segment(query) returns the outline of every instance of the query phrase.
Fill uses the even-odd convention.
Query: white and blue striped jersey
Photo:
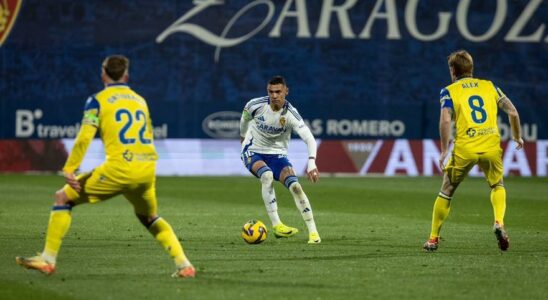
[[[273,111],[270,105],[270,100],[268,96],[256,98],[249,101],[244,108],[241,120],[241,130],[240,134],[244,139],[242,146],[242,150],[264,154],[282,154],[287,155],[289,141],[291,137],[291,133],[294,131],[302,138],[304,132],[309,130],[297,110],[286,100],[283,108],[277,111]]]

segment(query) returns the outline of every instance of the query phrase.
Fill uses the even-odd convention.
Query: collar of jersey
[[[464,76],[466,77],[462,77],[456,78],[458,79],[454,82],[456,82],[466,79],[473,79],[473,77],[469,76]]]
[[[124,83],[111,83],[107,84],[107,87],[129,87],[128,84]]]

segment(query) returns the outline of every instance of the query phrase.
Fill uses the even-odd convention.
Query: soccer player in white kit
[[[240,133],[242,145],[242,153],[241,158],[247,169],[261,181],[262,189],[262,196],[276,237],[289,237],[297,234],[299,229],[287,226],[281,222],[277,209],[277,202],[273,184],[274,179],[281,182],[291,193],[308,229],[309,235],[308,244],[319,244],[321,240],[315,224],[310,203],[299,182],[290,162],[287,157],[287,150],[292,131],[296,132],[307,145],[308,153],[307,178],[314,183],[319,180],[319,172],[315,163],[317,148],[316,142],[310,130],[306,125],[296,109],[285,99],[288,94],[288,89],[284,77],[276,76],[269,80],[267,87],[268,96],[252,99],[245,105],[240,122]]]

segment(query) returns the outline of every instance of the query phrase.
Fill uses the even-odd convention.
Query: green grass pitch
[[[441,178],[324,178],[316,185],[300,180],[311,201],[317,225],[322,237],[322,245],[308,245],[306,228],[288,192],[277,182],[276,187],[280,215],[286,224],[298,227],[302,231],[291,239],[275,239],[272,234],[261,245],[246,245],[239,236],[242,225],[249,219],[260,219],[269,225],[257,180],[250,177],[204,177],[158,178],[159,213],[172,225],[182,241],[187,254],[198,269],[197,278],[188,280],[169,278],[174,269],[170,259],[133,215],[131,207],[123,198],[115,198],[103,203],[74,208],[72,226],[64,241],[57,264],[57,273],[49,277],[23,269],[15,264],[15,255],[31,255],[41,250],[54,191],[64,183],[61,176],[0,175],[0,299],[347,299],[546,299],[548,292],[548,186],[546,178],[506,178],[508,206],[505,223],[512,242],[507,253],[499,252],[492,230],[492,212],[487,185],[483,179],[466,179],[454,198],[451,213],[442,231],[442,241],[437,253],[425,253],[420,248],[429,234],[432,205],[441,183]]]

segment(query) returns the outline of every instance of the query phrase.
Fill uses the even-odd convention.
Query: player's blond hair
[[[102,66],[107,76],[114,81],[118,81],[129,69],[129,59],[122,55],[113,55],[106,57],[102,65]]]
[[[465,50],[459,50],[452,53],[448,56],[448,63],[449,67],[453,70],[454,75],[458,78],[465,77],[471,77],[473,74],[473,60],[471,55]]]

